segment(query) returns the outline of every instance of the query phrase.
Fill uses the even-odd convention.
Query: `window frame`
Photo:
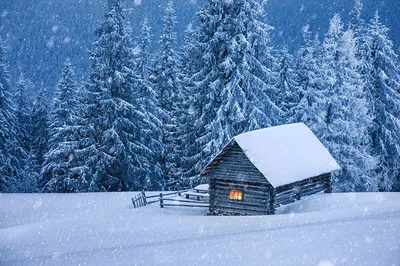
[[[243,191],[238,189],[231,189],[229,195],[229,199],[232,200],[239,201],[243,201]]]

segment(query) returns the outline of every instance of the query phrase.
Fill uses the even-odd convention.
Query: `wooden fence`
[[[163,208],[167,206],[172,207],[209,207],[209,204],[206,202],[192,200],[184,199],[178,199],[164,198],[162,193],[160,193],[159,198],[159,203],[161,208]]]
[[[145,194],[145,192],[143,191],[139,193],[133,198],[132,199],[132,203],[134,207],[134,208],[138,208],[141,207],[146,206],[148,202],[147,201]]]
[[[146,196],[144,191],[140,192],[132,199],[132,203],[135,208],[143,207],[149,204],[159,202],[161,208],[164,208],[165,206],[176,207],[207,207],[209,206],[208,202],[204,201],[196,200],[192,200],[188,199],[188,195],[194,196],[199,199],[206,196],[198,195],[202,192],[196,190],[196,192],[188,194],[184,194],[191,190],[187,189],[188,190],[182,190],[173,192],[161,193],[157,194],[159,195]],[[166,196],[185,196],[186,198],[179,199],[173,198],[169,198]]]

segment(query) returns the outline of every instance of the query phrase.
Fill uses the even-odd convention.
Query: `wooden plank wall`
[[[268,214],[271,199],[270,195],[271,189],[264,183],[240,181],[235,181],[223,179],[213,178],[210,183],[210,213],[217,212],[232,213],[256,215],[257,214]],[[239,190],[243,192],[242,196],[243,196],[242,200],[234,200],[229,198],[230,192],[232,190]]]
[[[240,147],[237,143],[232,143],[234,144],[230,145],[220,158],[214,158],[220,162],[212,167],[211,171],[206,175],[210,178],[220,178],[238,180],[244,181],[249,180],[253,181],[255,180],[264,183],[269,183],[266,179],[259,171],[250,161],[246,156]]]
[[[271,212],[270,208],[271,194],[273,189],[266,179],[250,161],[246,156],[238,145],[234,142],[224,154],[220,161],[207,175],[210,181],[210,213],[217,212],[244,214],[267,214]],[[242,201],[236,200],[229,199],[229,194],[232,189],[243,191],[243,197]]]
[[[330,174],[324,174],[322,175],[297,182],[282,186],[276,188],[276,197],[275,206],[287,204],[301,199],[301,197],[307,196],[323,191],[331,193]]]

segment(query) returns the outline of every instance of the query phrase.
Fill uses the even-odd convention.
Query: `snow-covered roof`
[[[277,187],[299,181],[309,178],[341,169],[340,167],[328,151],[306,125],[302,123],[297,123],[266,128],[245,133],[234,137],[232,141],[236,141],[253,165],[265,176],[272,186]]]

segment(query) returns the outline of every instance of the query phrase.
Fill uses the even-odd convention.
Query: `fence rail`
[[[180,195],[182,193],[189,191],[189,189],[185,189],[187,190],[174,191],[176,192],[160,193],[164,195],[162,196],[176,195]],[[159,196],[159,194],[151,196],[149,196],[146,197],[147,199],[152,198],[158,198]]]
[[[207,202],[198,201],[183,199],[177,199],[163,198],[163,194],[161,193],[160,192],[159,199],[159,203],[161,208],[164,208],[165,206],[174,207],[209,207],[209,204],[205,203]],[[172,203],[176,203],[177,204],[172,204]],[[167,203],[164,202],[166,201]],[[192,204],[187,204],[190,203]]]
[[[176,207],[207,207],[208,209],[209,205],[196,205],[182,204],[176,205],[178,204],[167,204],[163,203],[161,208],[165,207],[163,206]]]
[[[167,198],[163,198],[163,201],[179,202],[190,203],[198,203],[207,204],[207,202],[201,201],[192,200],[182,199],[175,199]]]
[[[170,196],[174,195],[183,196],[183,195],[188,196],[188,195],[183,194],[192,190],[187,189],[173,192],[163,193],[159,193],[158,195],[146,196],[144,191],[140,192],[136,196],[132,198],[132,203],[135,208],[143,207],[149,204],[159,202],[161,208],[164,208],[166,206],[177,207],[181,206],[182,207],[209,207],[209,203],[205,201],[195,200],[191,200],[187,198],[178,199],[174,198],[166,198],[166,196]],[[201,193],[197,191],[193,195],[197,196],[197,198],[204,197],[201,195],[196,195]],[[204,195],[205,198],[209,195]]]

